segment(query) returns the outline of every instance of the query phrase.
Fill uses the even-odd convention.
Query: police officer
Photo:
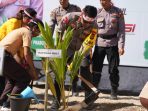
[[[89,5],[85,7],[82,12],[74,12],[66,14],[62,19],[57,28],[57,31],[62,34],[68,27],[68,26],[72,26],[70,27],[74,28],[73,37],[71,42],[68,48],[68,56],[73,56],[75,52],[75,51],[79,50],[83,42],[87,36],[91,33],[93,29],[96,29],[97,31],[97,25],[95,21],[95,18],[97,14],[97,9],[94,7]],[[89,55],[83,59],[80,69],[80,72],[81,76],[82,76],[87,80],[91,82],[92,81],[92,77],[89,68]],[[55,99],[51,107],[51,110],[53,111],[57,111],[59,107],[58,101],[60,104],[60,99],[61,95],[57,82],[55,82],[56,94],[57,92],[57,97],[58,103]],[[85,98],[89,96],[92,91],[89,87],[82,82],[82,86],[84,86],[85,94]]]
[[[102,6],[102,8],[98,10],[97,21],[99,33],[98,32],[98,37],[95,48],[93,56],[93,81],[95,86],[98,87],[98,85],[100,81],[103,64],[105,56],[107,56],[107,58],[109,65],[109,70],[110,77],[109,77],[111,85],[111,99],[117,99],[117,92],[119,84],[119,72],[118,68],[119,64],[119,56],[124,54],[125,35],[125,25],[124,16],[122,12],[119,8],[115,7],[111,1],[112,0],[100,0],[100,2]]]
[[[51,11],[49,25],[52,29],[53,33],[54,32],[55,26],[58,25],[58,24],[62,18],[62,17],[68,13],[73,12],[80,12],[81,11],[80,7],[76,6],[78,5],[71,4],[70,5],[69,0],[59,0],[60,4],[60,6],[58,6],[58,7]]]
[[[59,0],[60,4],[60,6],[59,6],[52,11],[51,10],[50,19],[49,26],[51,27],[52,31],[53,34],[54,32],[55,26],[58,25],[63,16],[67,14],[67,13],[74,12],[81,12],[81,11],[80,7],[77,6],[69,3],[69,0]],[[77,84],[78,78],[76,77],[73,82],[72,85],[72,94],[73,96],[77,96],[78,95],[77,88]]]

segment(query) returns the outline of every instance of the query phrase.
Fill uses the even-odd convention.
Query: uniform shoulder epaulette
[[[123,11],[119,8],[114,6],[114,9],[119,13]]]
[[[50,12],[54,13],[60,10],[60,7],[57,7],[55,8]]]
[[[76,5],[72,4],[69,4],[77,10],[80,10],[81,11],[80,7]]]

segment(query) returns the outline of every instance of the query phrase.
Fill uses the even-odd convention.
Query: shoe
[[[111,94],[110,99],[115,100],[119,99],[117,97],[117,88],[112,88],[111,90]]]
[[[51,105],[50,111],[58,111],[59,107],[60,107],[60,103],[55,99]]]
[[[117,96],[118,95],[112,94],[111,93],[110,99],[113,100],[117,100],[118,99]]]
[[[10,107],[3,107],[2,105],[1,111],[11,111]]]
[[[73,80],[72,89],[72,96],[78,96],[78,91],[77,84],[76,80],[75,83]]]

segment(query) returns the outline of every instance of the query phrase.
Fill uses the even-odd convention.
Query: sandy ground
[[[110,100],[110,95],[101,93],[100,92],[99,97],[95,102],[93,106],[93,109],[92,110],[88,110],[82,109],[82,111],[147,111],[146,109],[142,107],[140,103],[139,98],[138,96],[118,96],[118,100]],[[35,104],[34,102],[31,103],[29,111],[44,111],[44,106],[43,101],[44,103],[44,97],[45,89],[41,89],[41,88],[34,87],[33,89],[37,96],[37,97],[43,102],[39,104]],[[84,99],[84,95],[83,92],[80,92],[78,97],[72,97],[71,95],[71,91],[67,97],[69,97],[68,102],[69,100],[69,105],[72,105],[77,103],[78,102],[82,101]],[[49,89],[48,104],[48,110],[50,111],[50,106],[52,102],[52,98],[53,100],[51,93]],[[68,91],[66,91],[66,94],[68,94]]]
[[[98,98],[93,105],[93,108],[90,110],[83,109],[80,111],[148,111],[148,110],[147,110],[143,107],[142,107],[138,96],[118,96],[118,100],[112,100],[111,101],[110,96],[111,95],[107,94],[100,93]],[[45,90],[46,89],[42,88],[33,87],[33,90],[40,101],[41,102],[40,104],[36,104],[34,100],[32,100],[30,106],[29,111],[44,111],[44,98]],[[75,97],[73,97],[71,96],[71,92],[67,91],[66,92],[66,97],[68,98],[68,102],[69,106],[75,105],[76,103],[80,102],[84,99],[84,95],[83,91],[79,92],[79,96]],[[48,111],[50,111],[50,107],[53,99],[53,97],[49,89],[48,100]],[[19,109],[16,111],[20,111]]]

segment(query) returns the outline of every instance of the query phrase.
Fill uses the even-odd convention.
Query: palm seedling
[[[46,75],[47,81],[48,79],[48,84],[53,95],[56,97],[56,93],[53,80],[50,74],[49,73],[49,68],[52,70],[55,76],[55,78],[59,86],[61,94],[61,100],[62,98],[64,108],[68,107],[67,106],[66,100],[65,97],[65,89],[64,84],[66,71],[69,70],[71,79],[70,77],[71,84],[74,78],[77,74],[77,72],[80,66],[80,64],[84,56],[89,50],[91,48],[92,48],[95,43],[96,38],[97,34],[97,33],[96,29],[93,29],[91,33],[86,39],[83,43],[79,51],[76,51],[72,62],[68,68],[68,70],[66,66],[67,66],[68,55],[67,57],[67,49],[69,45],[71,40],[72,40],[73,30],[75,30],[70,28],[72,27],[68,27],[66,31],[65,29],[63,36],[61,37],[62,36],[57,33],[56,34],[56,44],[54,44],[54,39],[53,39],[51,30],[49,26],[45,22],[45,28],[43,28],[39,23],[39,27],[42,34],[43,40],[45,41],[46,47],[46,48],[51,49],[60,49],[62,52],[61,58],[44,58],[43,61],[43,67]]]
[[[65,76],[67,69],[66,65],[67,63],[68,58],[67,53],[67,49],[69,45],[72,38],[73,31],[74,30],[69,27],[68,27],[67,31],[66,29],[62,38],[65,38],[63,39],[62,40],[60,36],[57,32],[56,37],[56,45],[54,45],[54,39],[53,39],[50,27],[49,27],[46,22],[45,24],[45,28],[43,28],[39,23],[39,27],[42,34],[43,39],[45,42],[46,48],[51,49],[60,49],[62,52],[61,58],[44,58],[43,61],[43,67],[46,75],[47,81],[48,79],[48,84],[53,95],[56,97],[56,93],[53,80],[50,74],[49,73],[49,67],[52,70],[55,76],[55,78],[59,86],[61,94],[61,98],[63,102],[64,108],[66,107],[65,90],[64,86]]]

